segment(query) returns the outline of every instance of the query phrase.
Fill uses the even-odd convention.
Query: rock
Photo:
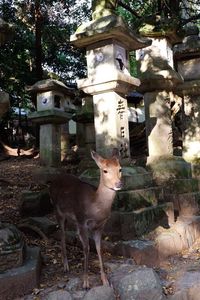
[[[114,292],[114,291],[111,287],[107,286],[100,286],[90,289],[84,297],[83,299],[86,300],[100,300],[98,299],[105,300],[115,300],[116,298]]]
[[[50,197],[49,194],[48,189],[43,189],[45,190],[35,192],[29,191],[24,191],[22,194],[20,212],[22,216],[43,216],[48,213],[52,211],[53,207],[50,201]]]
[[[69,292],[68,292],[64,290],[57,290],[59,291],[54,291],[49,293],[45,298],[44,296],[44,300],[71,300],[73,299]]]
[[[82,286],[82,282],[80,278],[76,277],[75,278],[71,278],[67,283],[66,282],[65,289],[69,291],[74,291],[78,289],[78,288]]]
[[[119,296],[120,300],[156,300],[162,300],[166,299],[162,292],[162,288],[158,277],[154,270],[149,268],[138,268],[134,270],[129,269],[128,272],[127,265],[124,270],[120,268],[114,273],[113,273],[111,277],[111,281],[116,292]]]
[[[149,267],[158,266],[159,266],[159,257],[158,252],[154,244],[154,242],[146,240],[131,240],[127,241],[122,241],[116,244],[114,248],[113,253],[116,253],[117,255],[121,255],[125,257],[133,258],[137,265],[145,265]]]
[[[172,300],[199,300],[200,296],[200,272],[198,271],[188,271],[184,273],[175,284],[175,294],[168,299]]]

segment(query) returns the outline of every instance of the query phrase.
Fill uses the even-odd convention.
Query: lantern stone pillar
[[[184,81],[180,74],[176,72],[174,68],[172,46],[180,40],[174,33],[170,31],[163,32],[147,30],[143,34],[152,40],[151,46],[137,51],[136,56],[138,64],[139,77],[141,81],[141,85],[138,90],[144,94],[146,130],[148,145],[148,151],[147,164],[153,171],[154,177],[160,180],[169,180],[172,176],[177,177],[188,177],[191,173],[190,166],[180,157],[174,156],[173,145],[172,111],[171,109],[173,103],[178,108],[182,101],[179,95],[175,92],[176,86]]]
[[[59,166],[61,161],[61,124],[67,123],[71,116],[71,107],[70,109],[71,102],[69,96],[73,97],[73,92],[66,86],[61,82],[54,80],[49,79],[40,81],[35,84],[28,89],[29,91],[37,94],[37,112],[31,113],[28,118],[35,122],[40,124],[40,161],[41,165],[50,166]]]
[[[129,51],[145,47],[150,44],[148,40],[137,37],[127,27],[121,17],[115,15],[114,11],[115,1],[108,1],[114,4],[108,7],[105,1],[100,1],[105,7],[101,8],[102,14],[99,13],[100,5],[99,1],[93,1],[97,4],[93,6],[93,19],[91,22],[81,25],[71,37],[71,42],[77,47],[86,47],[88,77],[84,79],[78,80],[78,87],[86,93],[93,95],[95,136],[96,140],[96,150],[103,155],[109,155],[113,147],[118,148],[121,154],[122,159],[126,159],[130,158],[128,122],[127,104],[126,95],[140,85],[140,81],[129,74]]]
[[[178,44],[174,46],[174,56],[177,66],[178,71],[183,78],[184,78],[184,82],[178,85],[176,91],[183,99],[184,105],[184,109],[182,117],[183,141],[183,155],[184,159],[193,164],[194,170],[195,175],[199,176],[200,172],[199,164],[200,160],[200,118],[199,114],[200,110],[200,44],[199,29],[195,25],[187,27],[186,35],[182,43]]]

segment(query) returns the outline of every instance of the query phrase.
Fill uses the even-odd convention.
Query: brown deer
[[[61,229],[61,248],[64,267],[64,271],[69,271],[69,267],[66,252],[65,229],[68,217],[69,218],[74,221],[76,225],[79,237],[83,247],[84,257],[84,265],[83,288],[89,288],[88,269],[89,243],[89,234],[91,234],[94,240],[99,260],[100,266],[101,280],[104,285],[108,284],[108,280],[104,271],[101,250],[101,237],[104,226],[110,215],[112,204],[117,190],[120,190],[122,186],[121,179],[121,168],[118,157],[118,149],[113,149],[112,157],[108,159],[104,159],[94,151],[91,151],[91,155],[100,169],[100,181],[97,189],[93,186],[80,180],[78,177],[71,175],[65,175],[57,177],[51,184],[50,189],[51,198],[56,208],[57,219]]]

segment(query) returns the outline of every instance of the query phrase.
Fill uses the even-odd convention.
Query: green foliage
[[[41,55],[41,63],[43,70],[43,78],[47,78],[52,77],[63,81],[67,84],[75,83],[75,79],[81,77],[85,76],[86,70],[85,55],[84,51],[73,47],[69,42],[70,36],[80,24],[90,17],[89,8],[86,1],[80,6],[78,1],[74,0],[66,1],[53,1],[46,0],[42,1],[36,0],[35,1],[6,0],[0,3],[0,15],[5,21],[14,25],[14,35],[13,39],[2,46],[0,52],[1,88],[10,94],[11,105],[16,106],[19,100],[24,104],[30,97],[26,91],[25,87],[35,83],[39,77],[37,73],[36,63],[38,58],[37,55]],[[36,26],[41,32],[41,41],[36,41]],[[37,42],[41,42],[41,53],[38,53]]]

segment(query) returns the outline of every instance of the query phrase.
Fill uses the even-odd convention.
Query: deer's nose
[[[122,188],[122,181],[118,181],[115,185],[116,189],[119,190]]]

